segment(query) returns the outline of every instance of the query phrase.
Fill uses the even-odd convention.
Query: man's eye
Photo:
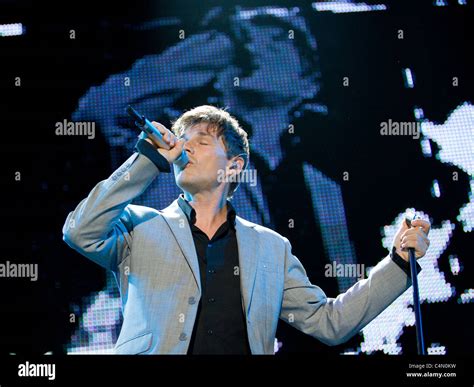
[[[204,142],[200,142],[201,145],[210,145],[208,143]]]

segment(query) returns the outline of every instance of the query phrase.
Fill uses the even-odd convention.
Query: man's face
[[[212,127],[208,128],[208,124],[204,123],[200,123],[185,130],[182,136],[186,141],[184,145],[184,149],[188,154],[189,162],[183,170],[174,165],[174,172],[177,185],[184,191],[192,194],[205,191],[211,191],[226,183],[218,181],[219,171],[225,171],[229,163],[225,146],[222,137],[217,138],[216,132]]]

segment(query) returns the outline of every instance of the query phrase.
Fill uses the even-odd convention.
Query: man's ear
[[[236,174],[239,174],[243,169],[245,161],[240,157],[237,157],[233,159],[229,167],[230,170],[235,170],[237,171]]]

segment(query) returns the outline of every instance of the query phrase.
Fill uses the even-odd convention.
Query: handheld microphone
[[[159,130],[143,115],[137,112],[132,106],[128,105],[126,109],[127,113],[133,118],[135,119],[135,125],[153,140],[157,144],[164,149],[169,150],[170,146],[164,141],[163,136]],[[186,151],[183,148],[182,154],[173,162],[181,169],[183,169],[189,161]],[[164,129],[167,130],[171,135],[171,133],[168,129]]]

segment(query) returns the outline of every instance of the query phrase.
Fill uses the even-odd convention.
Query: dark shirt
[[[202,293],[195,324],[189,347],[188,354],[250,354],[246,325],[241,296],[238,249],[235,226],[236,211],[228,200],[227,205],[227,220],[219,228],[211,239],[195,225],[196,217],[196,212],[181,194],[178,200],[178,204],[187,217],[192,233],[199,263]]]

